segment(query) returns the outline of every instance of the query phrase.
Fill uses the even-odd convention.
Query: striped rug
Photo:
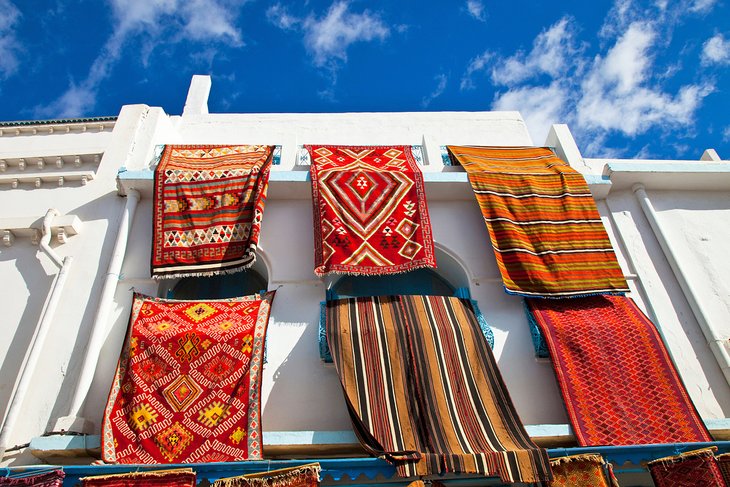
[[[699,442],[710,442],[712,439],[693,405],[656,328],[631,299],[623,296],[594,296],[585,298],[563,299],[528,299],[528,306],[546,341],[572,426],[579,444],[583,446],[622,445]]]
[[[327,302],[327,339],[344,391],[356,432],[367,451],[395,463],[399,476],[409,477],[448,473],[464,473],[498,477],[505,482],[537,482],[551,479],[548,455],[531,441],[520,421],[502,379],[491,351],[482,334],[469,302],[458,298],[438,296],[392,296],[347,299]]]
[[[155,172],[153,238],[151,273],[154,278],[173,278],[193,276],[207,276],[241,271],[251,266],[255,261],[271,163],[272,146],[173,146],[167,145]]]
[[[506,291],[511,294],[527,296],[559,297],[628,292],[628,288],[591,194],[582,175],[558,158],[547,148],[523,147],[474,147],[448,146],[450,154],[466,171],[486,223]]]

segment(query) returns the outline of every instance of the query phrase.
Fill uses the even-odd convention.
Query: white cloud
[[[573,22],[570,18],[564,17],[548,29],[540,33],[534,40],[532,50],[527,54],[520,52],[496,62],[492,70],[491,76],[495,84],[509,86],[542,74],[547,74],[554,78],[565,72],[579,57],[577,53],[581,50],[574,45]]]
[[[428,107],[432,101],[442,95],[447,85],[448,77],[444,74],[439,74],[434,78],[437,82],[437,87],[428,95],[422,99],[421,106],[424,108]]]
[[[689,7],[689,11],[693,12],[702,13],[706,13],[713,9],[718,0],[695,0],[690,3]]]
[[[726,142],[730,142],[730,126],[727,126],[723,131],[723,141]]]
[[[0,78],[5,78],[15,73],[19,65],[19,61],[18,56],[20,52],[21,48],[16,36],[15,27],[21,16],[20,12],[14,4],[8,0],[0,0]]]
[[[460,86],[460,90],[473,89],[476,87],[471,77],[476,73],[485,70],[490,60],[494,58],[495,55],[489,51],[485,51],[485,52],[471,60],[461,81]]]
[[[313,61],[316,66],[324,66],[338,61],[347,62],[347,50],[352,43],[379,40],[383,40],[389,36],[390,31],[387,25],[381,20],[379,16],[366,10],[361,13],[349,12],[349,2],[341,0],[333,3],[325,15],[320,18],[310,15],[303,21],[304,39],[305,46],[314,56]]]
[[[565,122],[566,109],[569,105],[568,92],[558,81],[554,81],[548,86],[528,86],[509,90],[496,96],[492,106],[493,110],[515,110],[520,111],[524,118],[533,143],[541,144],[545,141],[551,124]]]
[[[576,107],[576,121],[582,130],[617,131],[629,136],[636,136],[658,126],[666,128],[690,124],[703,99],[713,91],[713,87],[707,84],[699,85],[689,84],[681,87],[675,96],[665,92],[659,87],[653,86],[648,82],[652,66],[651,48],[655,37],[651,26],[634,22],[603,58],[597,56],[580,86],[581,96]]]
[[[225,42],[230,46],[243,46],[241,31],[232,23],[237,9],[248,0],[109,0],[113,19],[113,31],[89,69],[88,75],[80,82],[71,81],[67,91],[49,105],[36,107],[35,117],[74,117],[91,113],[95,106],[99,88],[104,80],[108,78],[120,59],[127,43],[133,38],[140,40],[142,44],[140,51],[143,63],[157,46],[164,43],[193,42],[198,43]]]
[[[506,56],[487,51],[469,62],[461,83],[461,89],[474,88],[473,75],[490,69],[494,87],[503,87],[494,97],[491,108],[499,110],[519,110],[525,119],[534,142],[541,145],[552,123],[569,123],[586,154],[618,156],[625,150],[605,147],[606,142],[617,134],[632,138],[653,130],[666,135],[680,127],[691,131],[697,111],[707,96],[716,89],[711,81],[685,83],[672,90],[666,88],[682,65],[676,59],[656,67],[657,54],[667,47],[666,33],[679,21],[675,4],[660,0],[651,5],[635,3],[631,0],[616,0],[601,30],[602,42],[597,46],[598,54],[588,56],[585,45],[577,41],[578,28],[572,18],[564,17],[536,37],[529,51],[517,51]],[[705,44],[705,57],[723,60],[721,38]],[[657,9],[674,10],[664,15],[657,14]]]
[[[302,20],[290,14],[287,8],[278,3],[269,7],[266,12],[267,20],[281,29],[287,30],[293,28],[298,25]]]
[[[483,3],[479,0],[467,0],[466,8],[468,13],[474,18],[482,22],[486,21],[486,16]]]
[[[725,40],[722,34],[717,34],[703,44],[702,57],[702,64],[707,65],[715,64],[724,65],[730,65],[730,40]]]

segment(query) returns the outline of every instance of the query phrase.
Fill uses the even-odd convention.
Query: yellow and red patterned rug
[[[399,273],[426,267],[436,267],[430,220],[426,204],[423,178],[409,146],[311,146],[306,146],[312,161],[311,169],[315,238],[315,273],[320,276],[332,273],[363,275],[377,275]]]
[[[592,196],[582,175],[558,158],[548,148],[528,147],[472,147],[448,146],[451,155],[466,171],[485,220],[504,285],[508,293],[526,296],[565,297],[607,293],[621,293],[629,290]]]
[[[243,270],[254,264],[267,190],[273,146],[173,146],[167,145],[155,172],[153,240],[151,271],[154,278],[170,278],[192,276],[206,276]]]
[[[102,429],[102,459],[109,463],[197,463],[261,459],[262,453],[260,399],[261,378],[264,343],[273,292],[267,294],[222,300],[198,302],[166,300],[135,294],[127,339],[123,347],[105,411]]]

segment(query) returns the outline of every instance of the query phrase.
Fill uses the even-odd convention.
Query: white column
[[[140,195],[137,190],[132,189],[127,191],[127,198],[120,223],[119,230],[102,289],[97,310],[92,327],[91,336],[86,348],[86,352],[78,381],[75,388],[68,416],[58,418],[52,431],[70,431],[80,433],[92,433],[94,424],[80,416],[81,411],[92,383],[101,351],[110,329],[109,316],[126,251],[129,235]]]

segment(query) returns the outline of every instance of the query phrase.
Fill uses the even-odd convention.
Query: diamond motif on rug
[[[175,412],[180,412],[186,409],[203,393],[203,389],[187,375],[181,375],[163,390],[163,395],[167,400],[168,403]]]
[[[332,272],[360,275],[378,275],[404,272],[422,267],[435,267],[434,251],[422,175],[408,146],[384,147],[312,146],[306,146],[312,161],[311,168],[315,222],[319,227],[315,232],[315,274],[322,275]],[[402,240],[394,234],[399,228],[408,239],[418,243],[400,252]]]

